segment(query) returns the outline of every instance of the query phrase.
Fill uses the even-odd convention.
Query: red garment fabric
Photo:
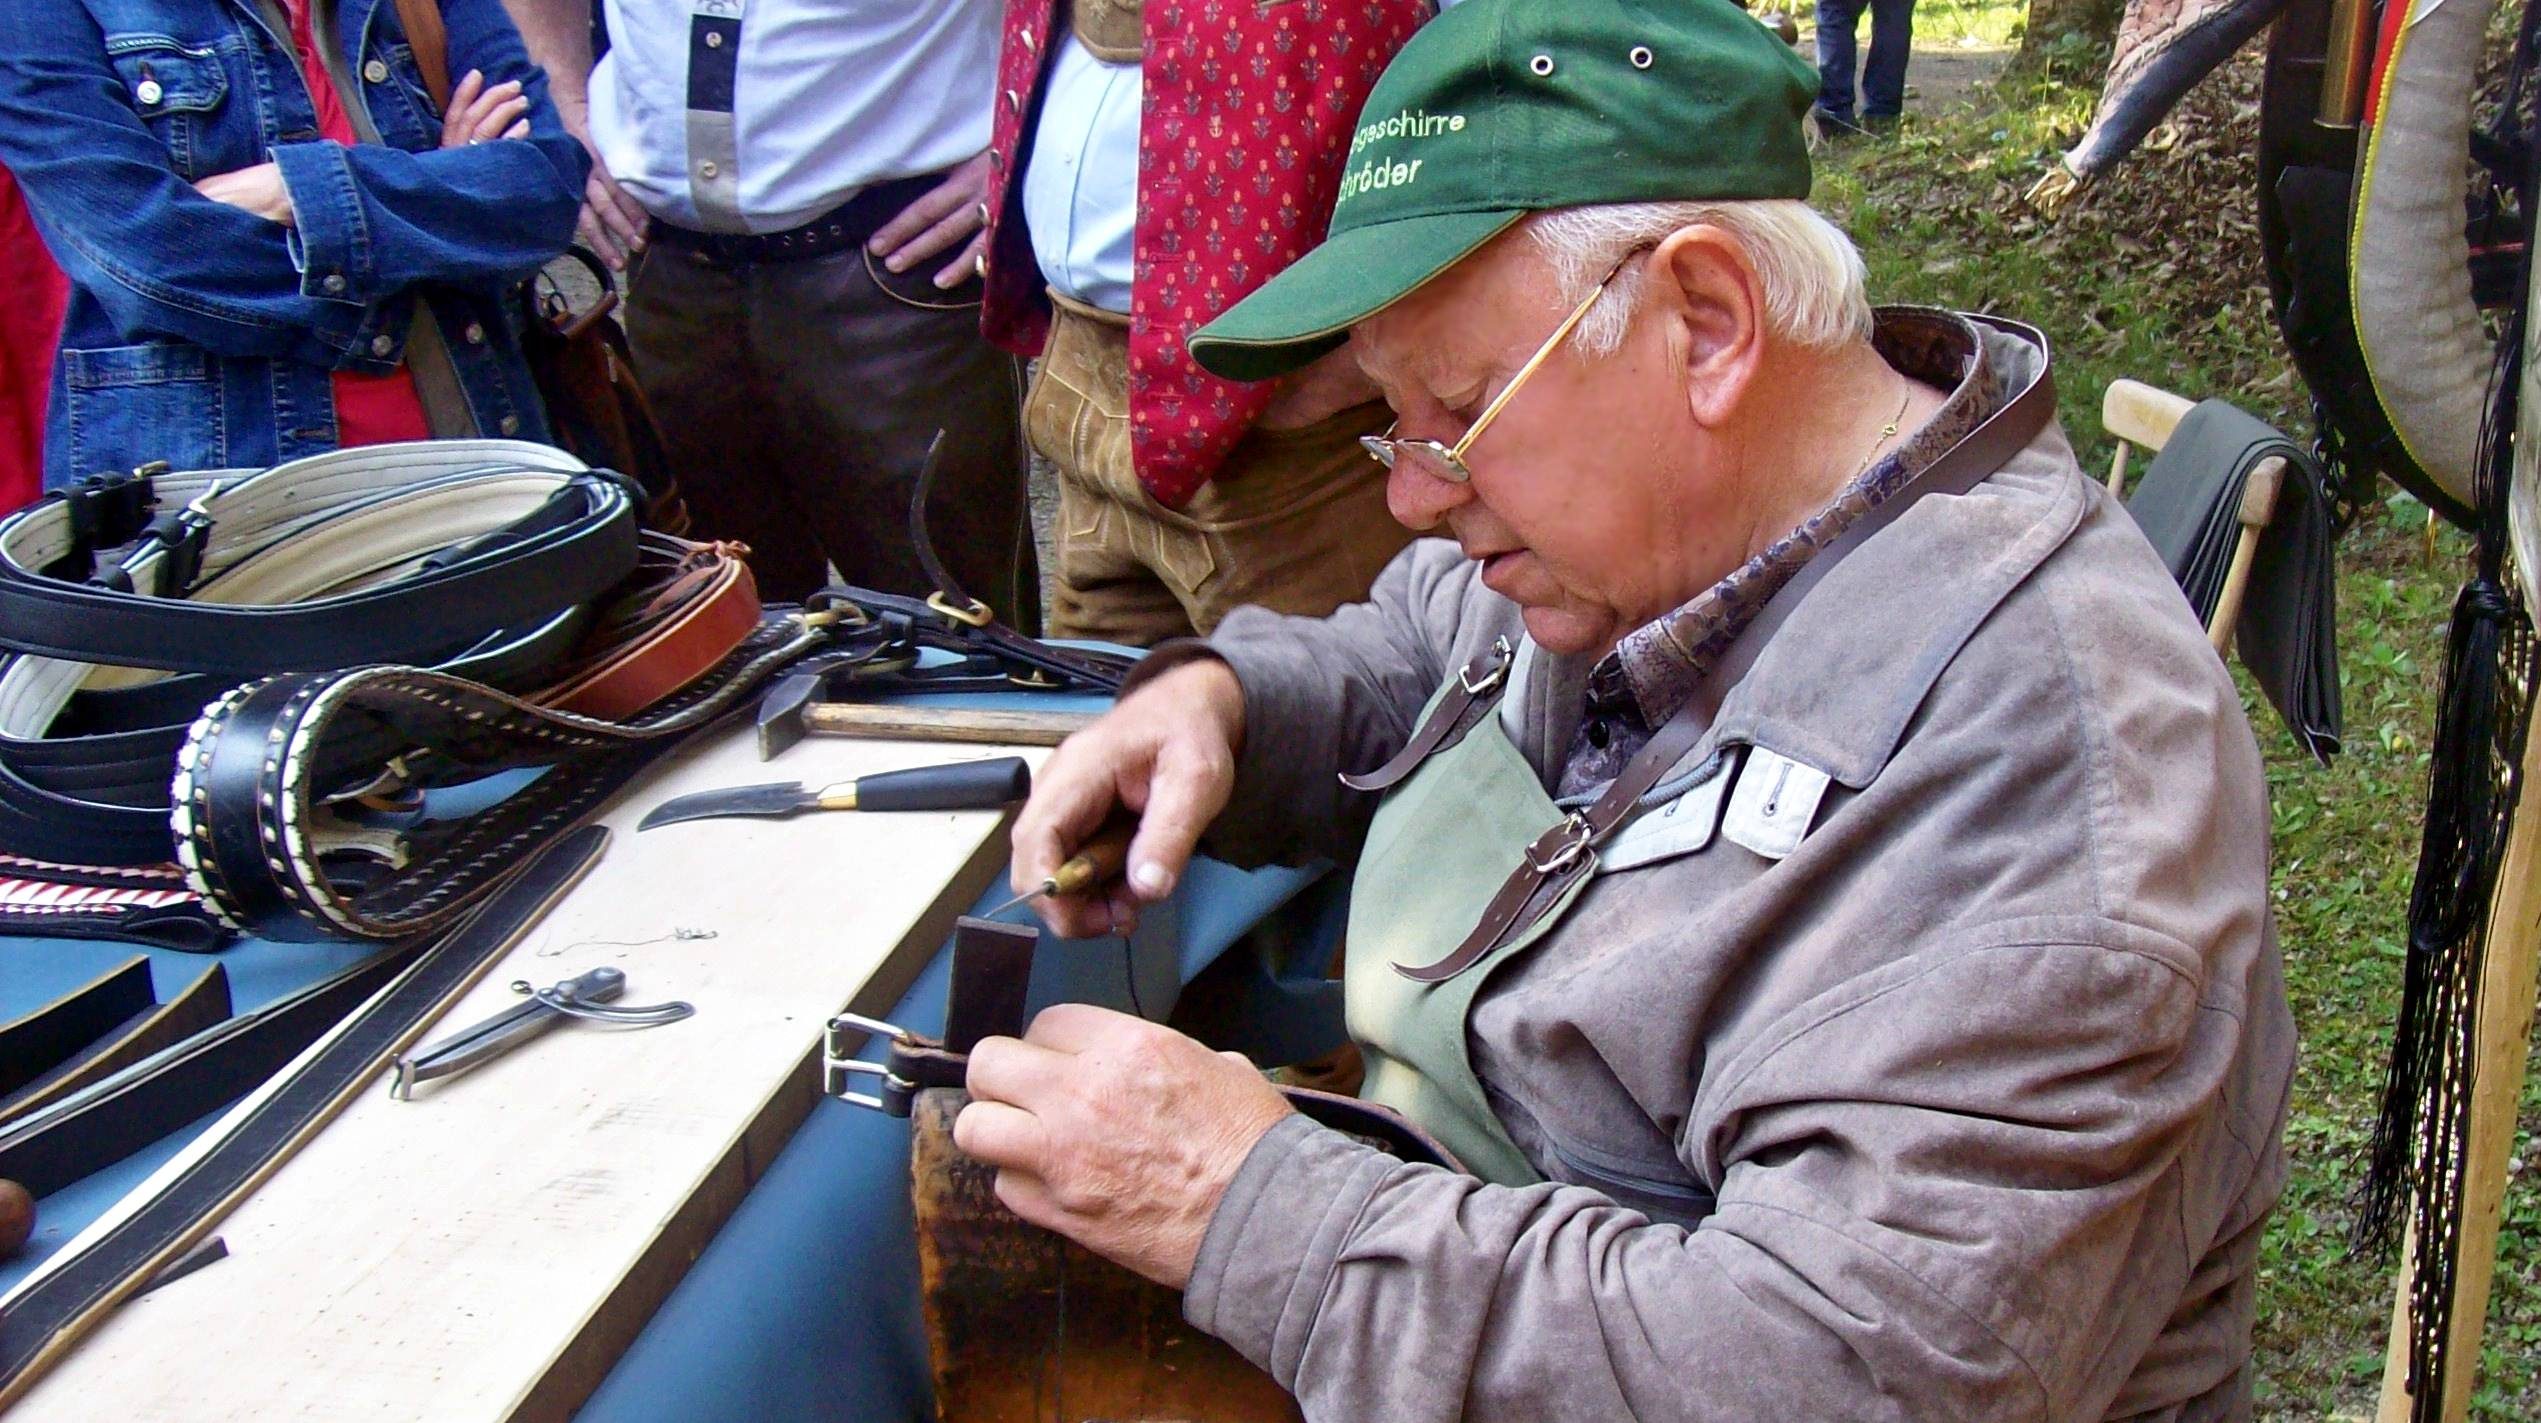
[[[339,371],[332,374],[339,444],[346,447],[430,438],[425,411],[409,370],[401,363],[395,370],[381,375]],[[358,141],[346,110],[324,65],[312,32],[308,0],[284,0],[296,48],[322,137],[349,146]]]
[[[1433,11],[1429,0],[1306,0],[1280,5],[1227,4],[1224,0],[1145,0],[1143,87],[1129,354],[1131,441],[1135,472],[1150,495],[1169,509],[1187,504],[1272,400],[1276,383],[1233,383],[1202,372],[1187,352],[1186,337],[1318,244],[1326,233],[1358,114],[1383,67]],[[1023,354],[1037,354],[1047,335],[1050,305],[1022,218],[1020,181],[1049,55],[1070,36],[1053,28],[1057,0],[1008,0],[994,129],[983,329],[990,340]]]
[[[67,293],[67,282],[37,234],[20,188],[5,168],[0,168],[0,512],[12,511],[32,501],[41,491],[43,438],[50,377]]]

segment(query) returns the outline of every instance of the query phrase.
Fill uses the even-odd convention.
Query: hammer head
[[[801,740],[806,733],[804,715],[806,707],[822,696],[828,680],[822,672],[795,672],[780,678],[761,699],[757,714],[758,753],[763,761],[771,759]]]

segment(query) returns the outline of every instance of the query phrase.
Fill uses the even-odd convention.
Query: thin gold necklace
[[[1860,478],[1872,465],[1882,446],[1890,439],[1897,435],[1903,416],[1911,399],[1910,389],[1891,419],[1883,426],[1860,463],[1846,482],[1847,486]]]

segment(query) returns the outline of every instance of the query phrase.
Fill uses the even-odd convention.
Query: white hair
[[[1726,231],[1743,246],[1755,268],[1763,294],[1768,327],[1781,338],[1803,346],[1830,347],[1868,338],[1872,328],[1863,263],[1847,234],[1803,201],[1802,200],[1682,201],[1581,206],[1542,212],[1529,219],[1527,233],[1552,265],[1569,302],[1634,248],[1652,245],[1688,226],[1709,225]],[[1576,344],[1593,357],[1610,355],[1619,348],[1644,292],[1643,268],[1636,263],[1623,270],[1573,333]]]

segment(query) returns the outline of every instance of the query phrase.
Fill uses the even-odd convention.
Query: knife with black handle
[[[695,793],[673,798],[650,810],[638,824],[639,831],[682,821],[732,817],[786,817],[808,811],[842,811],[895,812],[994,809],[1023,800],[1030,794],[1030,766],[1021,758],[1005,757],[884,772],[816,788],[797,782],[766,784]]]

